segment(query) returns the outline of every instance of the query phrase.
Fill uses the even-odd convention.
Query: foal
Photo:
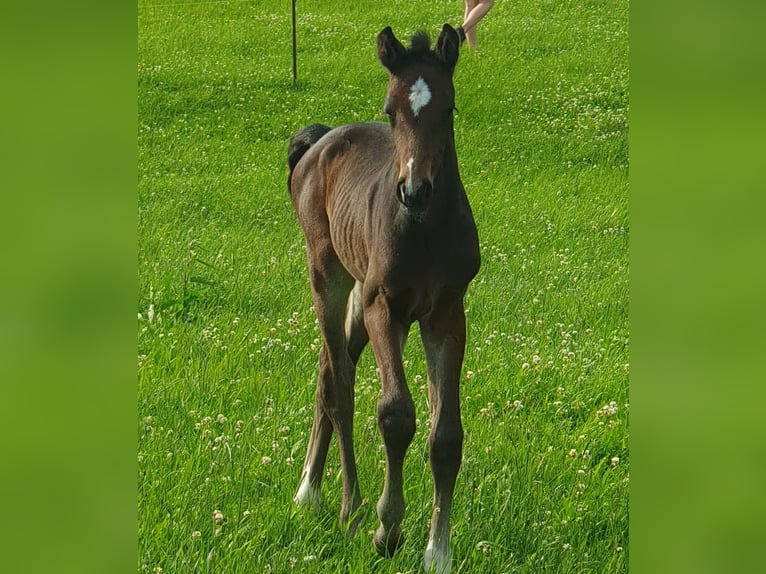
[[[390,123],[355,123],[332,129],[315,123],[292,136],[288,152],[290,196],[305,237],[314,305],[324,342],[320,354],[315,416],[296,502],[318,507],[325,459],[333,431],[338,438],[344,491],[339,521],[353,533],[361,518],[361,500],[353,447],[354,380],[356,363],[368,341],[372,344],[383,388],[377,405],[378,423],[386,448],[385,484],[376,509],[380,523],[373,540],[378,553],[390,556],[403,542],[401,526],[405,510],[402,480],[403,459],[415,432],[415,410],[402,365],[403,350],[412,322],[418,321],[426,355],[431,423],[430,460],[434,483],[433,513],[424,569],[442,574],[450,571],[450,513],[455,483],[461,461],[463,434],[460,416],[459,384],[466,334],[463,298],[469,283],[478,272],[480,261],[477,231],[458,169],[453,130],[454,90],[452,79],[460,43],[456,31],[445,23],[433,50],[427,34],[417,33],[406,50],[388,26],[377,37],[378,57],[390,76],[384,109]]]

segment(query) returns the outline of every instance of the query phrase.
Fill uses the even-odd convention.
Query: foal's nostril
[[[403,179],[398,182],[397,190],[399,199],[401,202],[406,204],[406,185],[404,180]]]
[[[428,200],[432,193],[433,187],[430,181],[425,180],[418,189],[415,196],[422,200]]]
[[[426,180],[420,183],[419,187],[414,190],[403,180],[399,180],[397,187],[397,194],[399,201],[407,207],[413,209],[421,209],[426,206],[432,194],[433,187],[430,181]]]

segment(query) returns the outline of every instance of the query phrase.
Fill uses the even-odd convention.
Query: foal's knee
[[[337,354],[333,357],[325,344],[320,351],[319,370],[319,382],[316,394],[316,399],[326,413],[332,418],[337,415],[342,415],[353,411],[355,367],[347,354]]]
[[[415,413],[414,404],[410,396],[391,399],[382,398],[378,403],[378,425],[386,445],[388,449],[399,447],[404,451],[409,446],[415,433]]]
[[[462,455],[463,435],[462,427],[458,421],[458,424],[452,425],[438,425],[432,432],[429,439],[431,464],[434,468],[455,467],[459,467]]]

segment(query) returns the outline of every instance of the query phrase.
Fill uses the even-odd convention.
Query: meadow
[[[417,410],[417,431],[405,462],[406,544],[393,559],[379,558],[370,540],[378,521],[373,510],[383,484],[383,451],[374,413],[379,388],[371,349],[367,348],[357,369],[355,439],[361,488],[370,510],[354,539],[348,540],[337,525],[341,476],[335,444],[331,447],[319,516],[293,506],[311,424],[320,340],[312,308],[302,234],[293,214],[286,187],[286,149],[291,134],[307,124],[381,120],[387,73],[376,59],[375,35],[388,24],[402,41],[420,28],[436,37],[442,23],[460,24],[464,4],[456,0],[401,2],[306,0],[298,1],[298,83],[292,81],[290,2],[138,0],[138,464],[138,572],[208,572],[421,572],[431,507],[432,484],[428,462],[428,415],[424,359],[415,324],[405,353],[407,374]],[[461,175],[473,208],[481,241],[482,267],[466,297],[468,337],[461,392],[465,444],[453,511],[453,573],[626,572],[628,568],[629,416],[628,243],[628,3],[624,0],[498,2],[479,26],[479,49],[462,51],[456,70],[456,141]]]

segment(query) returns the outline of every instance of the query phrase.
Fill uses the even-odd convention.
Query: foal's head
[[[452,77],[458,57],[459,41],[457,32],[445,23],[433,51],[430,46],[430,40],[425,33],[419,32],[413,37],[411,48],[407,49],[396,39],[390,27],[385,28],[378,36],[378,57],[389,72],[390,77],[384,109],[391,126],[394,148],[394,159],[398,175],[397,195],[400,201],[410,209],[421,210],[426,207],[434,189],[434,181],[444,160],[445,150],[454,143],[453,124],[453,113],[455,105]]]

